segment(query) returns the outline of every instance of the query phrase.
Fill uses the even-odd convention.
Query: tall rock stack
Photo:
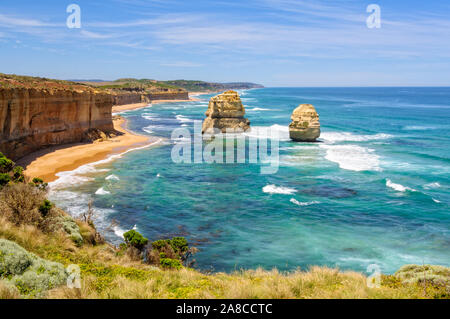
[[[203,123],[202,130],[202,134],[207,133],[213,133],[213,130],[216,129],[223,133],[232,131],[239,132],[243,132],[250,129],[250,121],[244,117],[245,113],[245,109],[237,92],[231,90],[225,92],[210,99],[208,109],[205,114],[206,118]]]
[[[302,104],[293,111],[291,118],[292,122],[289,127],[290,138],[295,141],[302,142],[315,142],[320,135],[320,127],[319,116],[316,110],[313,105],[309,104]]]

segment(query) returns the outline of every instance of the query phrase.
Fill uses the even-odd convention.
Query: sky
[[[242,0],[238,1],[218,0],[38,0],[0,0],[0,72],[63,79],[95,79],[112,80],[125,77],[147,78],[162,80],[187,79],[220,82],[248,81],[270,86],[320,87],[341,86],[450,86],[450,0],[327,0]],[[77,4],[80,8],[81,28],[68,28],[66,21],[71,13],[67,13],[67,6]],[[367,19],[373,12],[366,12],[369,4],[377,4],[380,9],[380,28],[368,28]]]

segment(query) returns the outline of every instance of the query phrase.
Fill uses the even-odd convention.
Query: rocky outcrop
[[[205,114],[206,118],[203,123],[202,130],[202,134],[207,133],[211,134],[214,133],[214,129],[218,130],[223,133],[232,131],[237,132],[242,132],[250,129],[250,123],[248,119],[244,118],[245,113],[245,109],[237,92],[229,90],[210,99],[208,109]]]
[[[294,110],[291,117],[292,122],[289,127],[290,138],[295,141],[304,142],[315,142],[320,135],[320,127],[319,116],[316,110],[313,105],[309,104],[302,104]]]
[[[112,94],[86,87],[79,89],[67,87],[61,88],[21,87],[14,87],[0,86],[0,152],[15,160],[20,158],[34,151],[50,146],[85,141],[97,131],[109,134],[114,132],[111,113],[113,102]]]

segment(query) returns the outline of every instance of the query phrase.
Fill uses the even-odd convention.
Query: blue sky
[[[381,1],[334,0],[326,1],[274,0],[209,1],[177,0],[41,0],[37,1],[1,0],[0,5],[0,72],[41,76],[64,79],[103,79],[110,80],[122,77],[152,78],[161,80],[178,79],[194,79],[219,82],[246,81],[261,83],[267,86],[450,86],[450,1],[391,0]],[[68,29],[66,7],[74,2],[81,7],[81,29]],[[381,28],[369,29],[366,24],[368,4],[379,4],[381,11]]]

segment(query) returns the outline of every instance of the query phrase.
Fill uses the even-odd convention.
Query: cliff
[[[39,149],[54,145],[81,142],[96,136],[99,131],[109,134],[114,132],[111,112],[113,101],[111,94],[85,86],[63,81],[57,81],[39,78],[22,77],[1,75],[0,80],[0,151],[15,160]]]
[[[79,83],[107,91],[113,95],[114,102],[114,106],[120,105],[142,103],[151,103],[151,101],[160,100],[189,100],[189,95],[186,90],[178,87],[165,84],[154,80],[144,79],[136,79],[128,78],[109,82],[105,81],[83,81]]]

